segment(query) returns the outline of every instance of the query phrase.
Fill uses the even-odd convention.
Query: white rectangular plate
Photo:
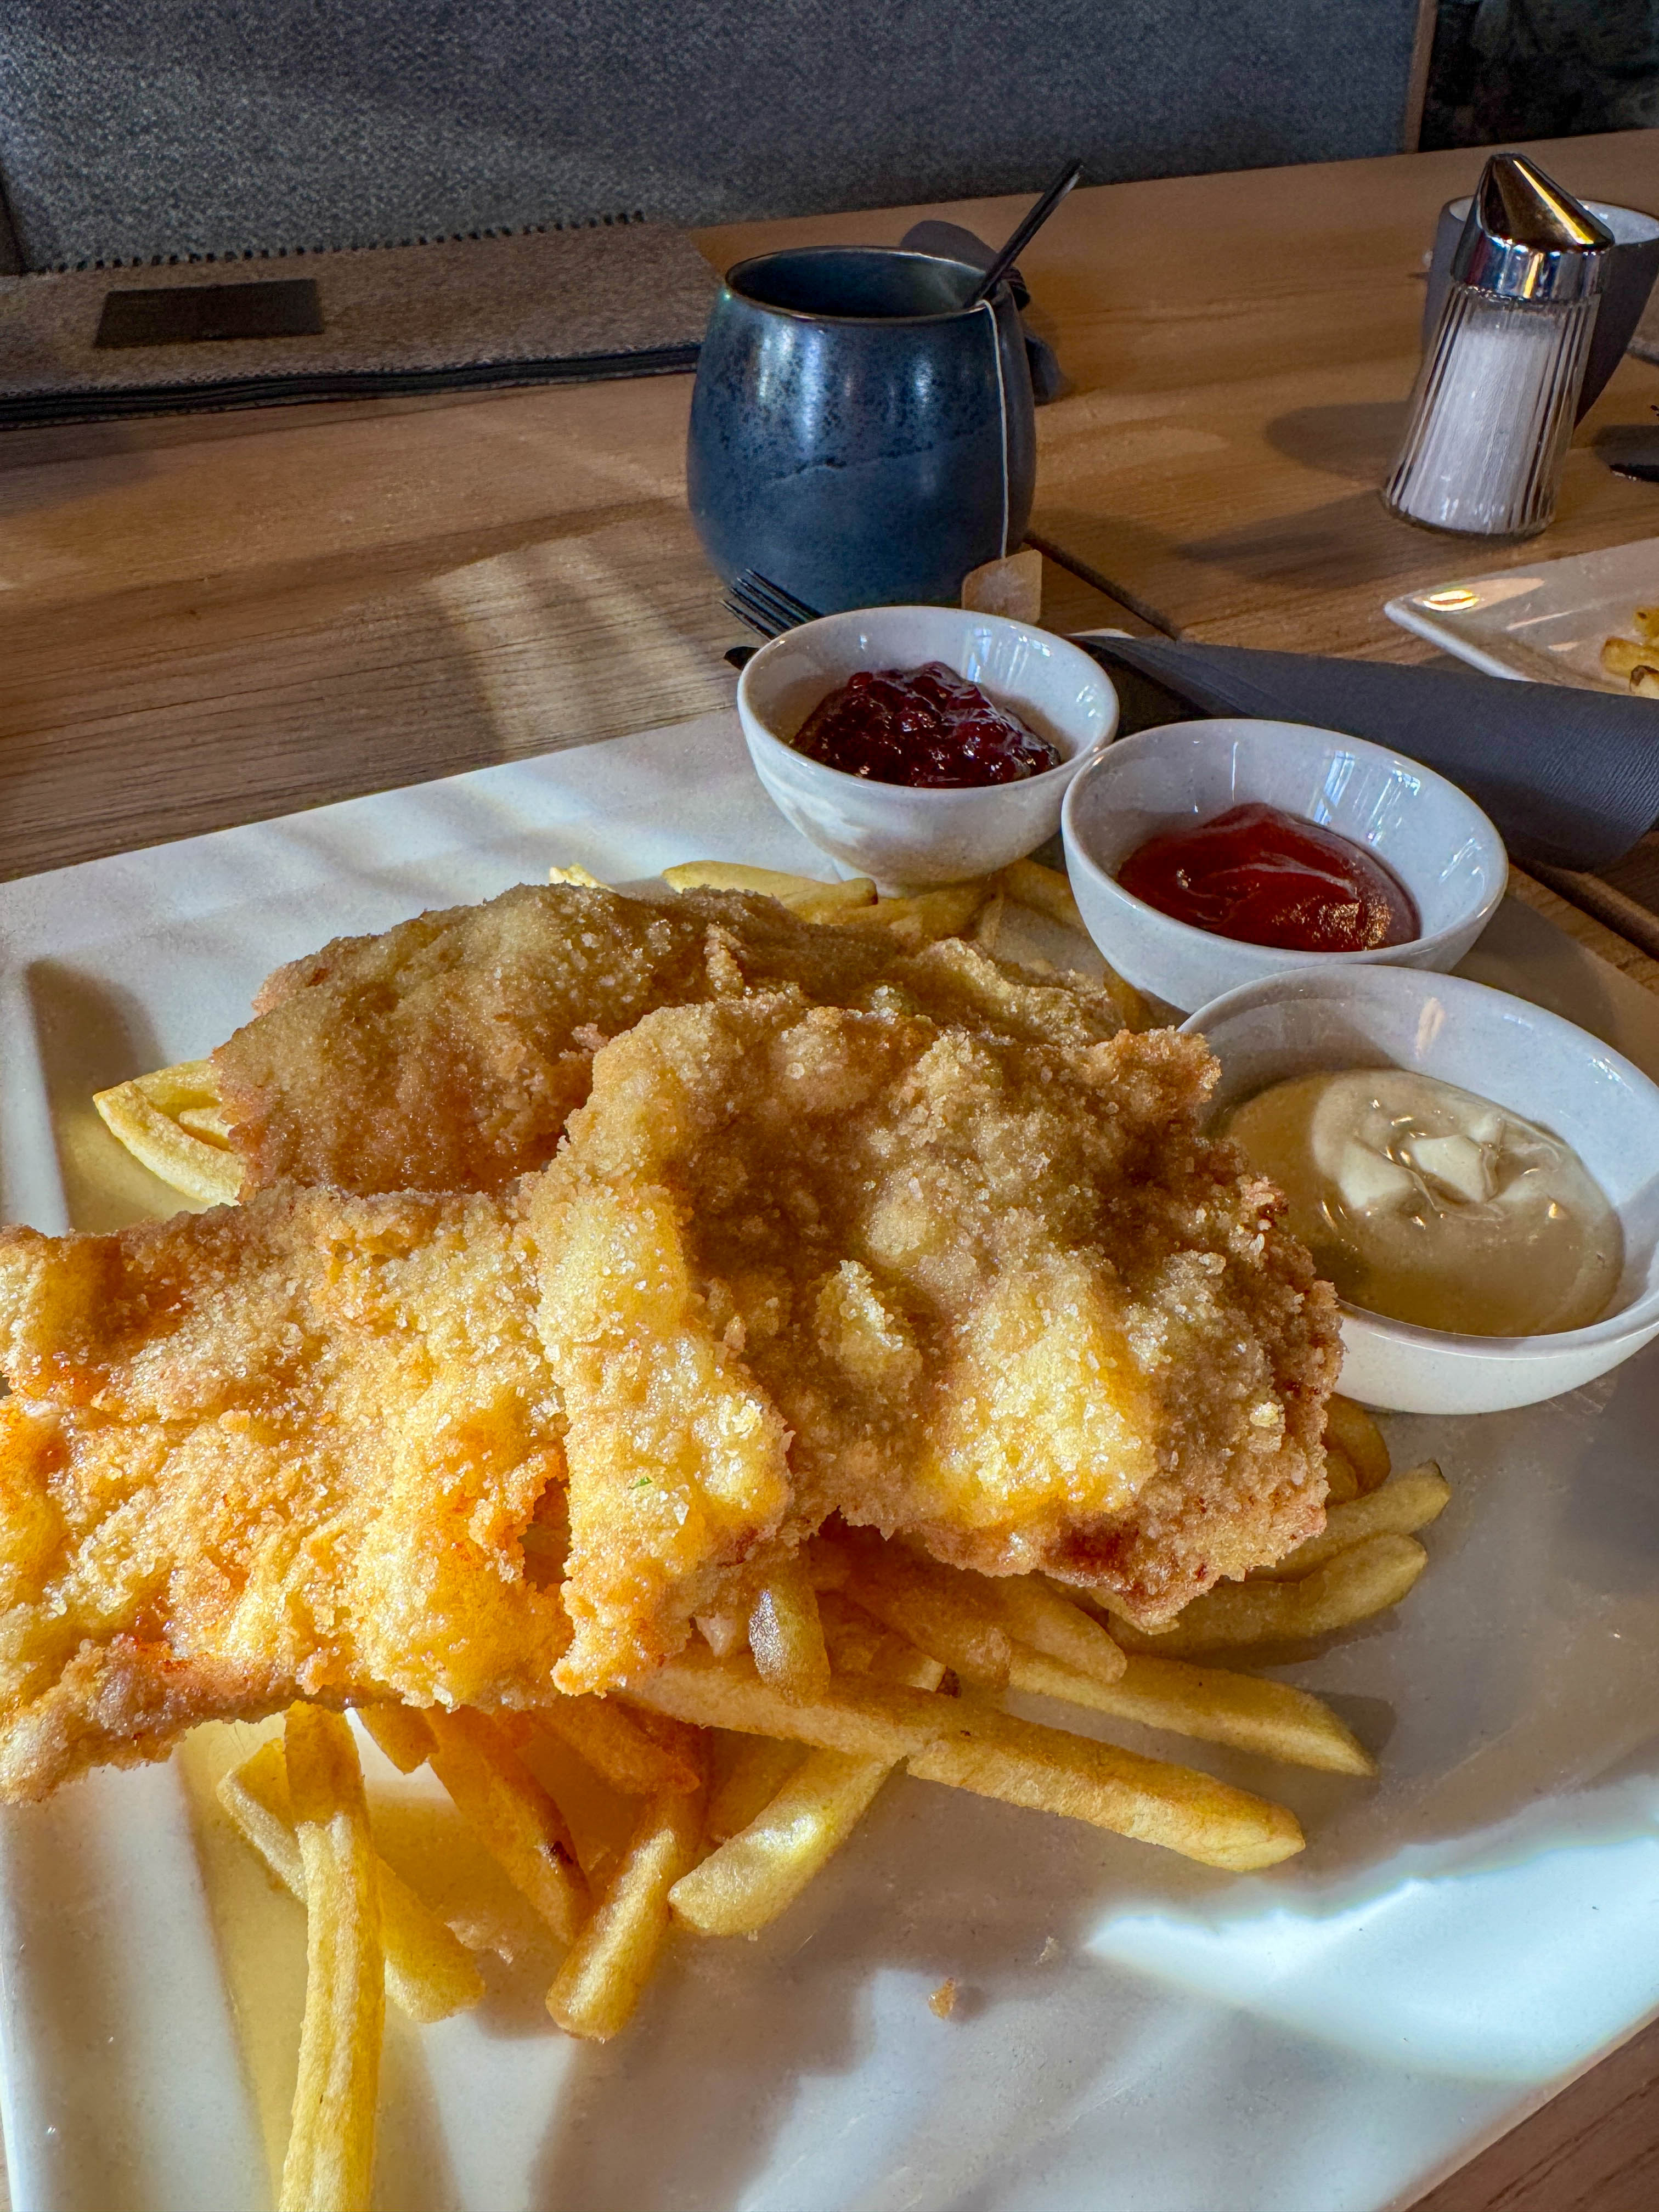
[[[1630,696],[1625,680],[1607,674],[1599,661],[1602,643],[1610,635],[1634,635],[1631,622],[1635,607],[1659,605],[1659,538],[1515,568],[1500,574],[1455,578],[1390,600],[1384,608],[1389,618],[1491,675],[1604,690]]]
[[[1291,1802],[1311,1838],[1306,1855],[1266,1876],[1231,1879],[1114,1838],[908,1781],[891,1785],[845,1852],[781,1922],[755,1942],[680,1942],[631,2031],[604,2050],[562,2039],[541,2008],[549,1959],[498,1973],[481,2009],[418,2033],[391,2021],[377,2196],[381,2212],[1375,2212],[1405,2203],[1659,2008],[1659,1350],[1586,1392],[1513,1416],[1389,1424],[1397,1463],[1437,1455],[1454,1486],[1424,1580],[1399,1613],[1287,1675],[1332,1697],[1382,1759],[1376,1785],[1130,1736]],[[614,881],[709,854],[829,872],[763,799],[731,717],[720,717],[0,886],[0,1212],[48,1229],[113,1226],[166,1199],[107,1139],[87,1103],[93,1087],[208,1048],[239,1022],[265,971],[322,941],[580,862]],[[6,2136],[17,2212],[264,2212],[285,2122],[303,1977],[302,1917],[224,1835],[206,1785],[236,1741],[215,1731],[166,1768],[99,1775],[0,1823],[0,2008]],[[1524,908],[1507,907],[1468,969],[1553,1005],[1659,1071],[1659,1005]],[[370,1754],[387,1855],[414,1850],[437,1812]],[[926,1996],[948,1975],[960,1989],[954,2017],[935,2019]]]

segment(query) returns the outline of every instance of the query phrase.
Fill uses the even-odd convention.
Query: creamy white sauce
[[[1583,1326],[1606,1311],[1623,1267],[1619,1218],[1574,1151],[1549,1132],[1462,1089],[1405,1070],[1381,1069],[1298,1077],[1274,1085],[1234,1109],[1224,1128],[1288,1200],[1287,1223],[1343,1297],[1370,1311],[1437,1329],[1484,1335],[1534,1335]]]

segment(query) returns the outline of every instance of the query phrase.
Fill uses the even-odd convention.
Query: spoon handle
[[[966,305],[975,308],[988,300],[1034,236],[1078,182],[1082,173],[1083,162],[1077,159],[1067,165],[1012,234],[985,273]]]

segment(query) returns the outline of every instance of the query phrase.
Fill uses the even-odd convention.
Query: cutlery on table
[[[754,569],[743,569],[733,578],[721,601],[727,611],[747,627],[767,641],[803,623],[821,618],[821,612]],[[741,669],[759,648],[741,646],[730,648],[723,657],[735,668]]]

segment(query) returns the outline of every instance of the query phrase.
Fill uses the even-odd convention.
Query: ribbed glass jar
[[[1414,389],[1406,435],[1382,496],[1390,509],[1413,522],[1462,534],[1519,537],[1541,531],[1552,518],[1598,306],[1596,295],[1559,302],[1506,299],[1455,283],[1449,289],[1440,325]]]

